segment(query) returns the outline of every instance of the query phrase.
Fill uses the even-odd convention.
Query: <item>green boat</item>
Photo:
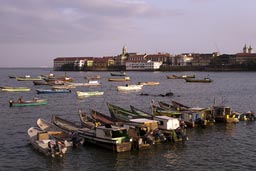
[[[16,102],[12,100],[9,101],[9,106],[11,107],[15,107],[30,106],[34,106],[45,105],[47,104],[47,100],[43,99],[33,99],[35,100],[27,101],[22,101]]]
[[[0,88],[2,91],[13,92],[24,92],[32,90],[31,89],[27,87],[0,87]]]

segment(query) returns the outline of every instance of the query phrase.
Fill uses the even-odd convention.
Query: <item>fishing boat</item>
[[[231,107],[222,105],[216,106],[215,105],[210,108],[210,109],[214,117],[216,122],[233,123],[237,123],[239,122],[239,118],[237,117],[240,115],[232,111]]]
[[[140,109],[139,109],[132,105],[130,105],[130,110],[131,108],[132,113],[137,114],[137,115],[142,117],[145,118],[152,119],[153,117],[153,115],[146,112]]]
[[[47,156],[56,157],[63,157],[67,150],[67,147],[60,141],[56,141],[55,139],[51,138],[50,139],[50,134],[47,132],[43,131],[40,129],[36,127],[30,127],[27,132],[29,137],[30,142],[34,148],[35,149],[41,153],[42,153]]]
[[[135,90],[141,90],[143,87],[143,85],[131,85],[127,84],[124,86],[117,86],[117,90],[120,91],[135,91],[133,90],[137,91]]]
[[[122,122],[119,122],[113,118],[102,113],[101,113],[98,111],[91,109],[90,114],[92,117],[92,118],[96,120],[96,121],[101,123],[101,125],[122,125]]]
[[[209,78],[199,79],[194,79],[186,78],[185,81],[191,83],[209,83],[213,82],[213,80]]]
[[[36,77],[32,77],[29,75],[27,75],[23,77],[16,77],[16,80],[19,81],[38,81],[42,80],[42,77],[40,76]]]
[[[76,87],[81,86],[99,86],[102,84],[97,80],[90,80],[86,83],[68,83],[65,85],[71,85]]]
[[[101,79],[101,76],[100,75],[97,75],[93,76],[85,76],[84,78],[88,80],[97,80]]]
[[[115,78],[117,77],[114,78],[113,76],[112,78],[108,78],[108,81],[119,82],[129,81],[132,79],[129,77],[121,77]]]
[[[96,129],[91,129],[84,127],[79,126],[74,123],[69,121],[53,115],[53,116],[52,120],[54,124],[64,129],[72,132],[76,131],[78,132],[80,137],[82,137],[85,141],[85,143],[90,143],[107,149],[112,150],[115,152],[120,152],[131,151],[132,141],[129,137],[127,133],[127,129],[123,127],[111,126],[112,125],[100,126],[94,128]]]
[[[110,75],[113,76],[126,76],[126,73],[124,72],[111,72]]]
[[[72,91],[69,89],[36,89],[36,92],[39,94],[44,94],[59,93],[69,93]]]
[[[167,140],[168,141],[172,142],[183,141],[183,142],[188,140],[188,138],[186,134],[186,130],[185,125],[181,125],[180,122],[181,121],[177,118],[175,118],[167,116],[154,116],[154,120],[158,121],[158,129],[160,129],[165,136]]]
[[[111,103],[107,103],[107,104],[111,117],[118,121],[125,122],[129,121],[131,119],[138,118],[141,117],[136,114],[132,112],[131,111],[120,107],[112,104]]]
[[[128,122],[124,123],[124,127],[128,130],[128,134],[133,140],[133,149],[136,150],[140,150],[146,148],[148,148],[158,142],[166,141],[166,139],[164,135],[159,132],[158,127],[158,121],[144,118],[139,118],[137,119],[132,119]],[[156,134],[157,131],[159,134]]]
[[[195,78],[195,75],[183,75],[179,76],[175,75],[167,75],[167,77],[166,75],[167,79],[182,79],[191,78]]]
[[[76,93],[79,98],[93,96],[100,96],[104,94],[104,92],[102,91],[92,91],[88,92],[76,91]]]
[[[183,114],[179,111],[175,110],[171,110],[162,108],[159,106],[152,104],[151,103],[151,107],[153,115],[157,116],[161,116],[165,115],[163,116],[168,116],[176,118],[180,118],[182,115]]]
[[[37,81],[33,81],[33,84],[36,85],[49,85],[47,84],[49,83],[44,80],[41,80]]]
[[[44,131],[48,132],[50,135],[52,137],[60,141],[64,142],[64,144],[68,147],[73,146],[77,146],[83,143],[83,140],[77,135],[79,134],[73,134],[63,130],[52,123],[41,118],[40,117],[37,121],[37,123],[38,127]]]
[[[53,124],[66,131],[71,132],[76,132],[80,129],[84,129],[83,128],[86,130],[90,130],[89,129],[82,126],[81,123],[78,123],[70,121],[55,115],[52,115],[52,120],[51,120]]]
[[[28,87],[0,87],[1,91],[14,92],[26,92],[32,90]]]
[[[181,112],[182,114],[181,119],[182,117],[182,119],[188,127],[205,127],[205,126],[214,124],[215,120],[214,117],[211,112],[209,112],[208,108],[194,107],[190,107],[179,102],[173,100],[171,105],[162,101],[159,101],[159,106],[165,109],[170,110],[176,110]]]
[[[35,98],[35,99],[27,101],[21,100],[20,99],[17,101],[16,102],[12,100],[9,100],[9,106],[12,107],[16,107],[31,106],[36,106],[45,105],[47,104],[47,100],[43,99],[39,99]]]
[[[138,85],[147,85],[151,86],[158,85],[161,83],[159,82],[147,81],[149,82],[138,82]]]
[[[95,127],[100,125],[99,123],[95,122],[96,121],[88,116],[90,115],[80,112],[79,115],[80,120],[82,125],[85,127],[89,128],[90,129],[95,129]]]

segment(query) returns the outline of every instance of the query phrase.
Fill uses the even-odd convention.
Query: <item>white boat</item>
[[[51,139],[49,134],[36,127],[32,127],[28,129],[28,134],[30,141],[30,142],[35,149],[44,154],[48,156],[57,157],[63,157],[67,150],[67,147],[60,141],[56,141],[53,139]]]
[[[103,95],[105,93],[102,91],[94,91],[88,92],[76,91],[77,96],[80,97],[95,96]]]
[[[41,118],[40,117],[37,121],[37,123],[38,127],[44,131],[45,131],[49,134],[56,139],[63,141],[66,146],[68,147],[73,146],[77,146],[83,143],[83,140],[74,132],[75,133],[71,133],[62,129],[58,127],[52,123]]]
[[[68,85],[75,86],[75,87],[82,86],[99,86],[102,84],[97,80],[90,80],[86,83],[68,83]]]
[[[127,84],[124,86],[117,86],[117,90],[120,91],[126,91],[137,90],[141,90],[143,86],[144,85],[131,85]]]

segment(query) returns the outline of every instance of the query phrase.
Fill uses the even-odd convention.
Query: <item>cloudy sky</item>
[[[0,67],[28,67],[53,66],[53,59],[57,57],[89,56],[96,57],[108,56],[120,54],[123,44],[127,46],[128,52],[147,53],[167,52],[171,54],[188,53],[186,52],[209,53],[217,51],[223,54],[226,53],[236,53],[241,52],[244,44],[250,45],[256,50],[256,27],[255,20],[256,12],[255,8],[256,4],[256,0],[0,0],[0,19],[1,23],[0,32],[0,48],[1,58]]]

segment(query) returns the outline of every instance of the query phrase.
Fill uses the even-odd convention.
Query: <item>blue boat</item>
[[[42,94],[57,93],[69,93],[72,91],[69,89],[36,89],[36,90],[38,94]]]

